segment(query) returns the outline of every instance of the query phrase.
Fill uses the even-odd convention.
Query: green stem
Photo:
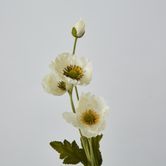
[[[77,39],[79,38],[75,37],[73,49],[73,56],[75,54],[77,41]]]
[[[92,141],[92,138],[89,138],[88,140],[90,149],[91,161],[92,166],[99,166],[97,161],[96,160],[94,153]]]
[[[81,136],[81,140],[82,146],[85,152],[88,162],[88,166],[99,166],[96,163],[93,151],[93,149],[91,141],[91,139],[89,143],[89,139],[85,137],[83,137],[80,128],[79,131]],[[71,105],[73,112],[76,113],[75,107],[74,104],[72,95],[73,89],[73,87],[69,93]],[[75,37],[73,49],[73,55],[74,55],[76,51],[77,39],[79,38]],[[75,91],[77,99],[78,101],[79,99],[79,95],[78,90],[76,85],[75,87]]]
[[[89,146],[87,138],[83,136],[81,136],[81,144],[85,152],[87,158],[88,164],[88,166],[91,166],[91,159]]]
[[[71,91],[67,92],[69,93],[70,101],[73,113],[76,113],[75,106],[74,105],[72,93],[73,89],[72,87]]]
[[[75,54],[77,42],[78,38],[76,37],[75,37],[73,49],[73,56]],[[77,86],[75,86],[75,89],[77,100],[79,100],[79,96],[78,93]]]
[[[77,86],[75,86],[75,89],[77,100],[79,100],[79,96]]]

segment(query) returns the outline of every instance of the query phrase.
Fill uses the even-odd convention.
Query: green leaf
[[[95,137],[92,137],[92,143],[94,155],[97,160],[99,166],[102,164],[102,156],[100,150],[100,142],[102,138],[103,135],[99,135]]]
[[[62,144],[62,142],[56,141],[50,142],[51,147],[57,151],[60,155],[60,159],[62,159],[64,164],[78,164],[80,162],[85,165],[87,164],[87,160],[84,150],[79,148],[79,147],[76,142],[77,141],[74,141],[71,143],[66,140],[64,140]]]
[[[89,143],[88,139],[90,139],[92,144],[93,152],[95,159],[97,163],[96,162],[97,166],[101,166],[102,162],[102,156],[100,150],[100,142],[102,138],[103,135],[98,135],[98,136],[90,138],[84,137],[86,136],[82,136],[81,139],[82,147],[83,145],[83,143],[87,145],[89,144]]]

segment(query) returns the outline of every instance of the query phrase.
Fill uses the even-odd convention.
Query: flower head
[[[108,106],[107,106],[102,98],[95,96],[90,93],[84,93],[86,94],[82,94],[76,108],[76,113],[65,112],[63,115],[65,119],[67,122],[72,124],[79,129],[80,129],[82,134],[87,137],[92,137],[96,136],[101,133],[102,129],[103,131],[105,127],[105,119],[106,113],[108,110]]]
[[[92,76],[92,66],[88,59],[81,57],[83,58],[76,57],[76,55],[74,55],[67,53],[62,53],[53,61],[52,62],[50,66],[53,71],[58,73],[61,78],[70,84],[76,85],[78,84],[82,85],[85,84],[89,84],[91,80]]]
[[[85,25],[84,21],[80,19],[74,26],[72,29],[72,35],[75,37],[80,38],[84,35],[85,31]]]
[[[46,75],[43,80],[42,84],[44,89],[45,90],[49,93],[53,94],[54,95],[58,95],[58,96],[62,95],[72,87],[70,86],[72,85],[68,84],[61,79],[60,78],[58,75],[59,74],[54,73],[54,74],[52,73],[47,75]]]

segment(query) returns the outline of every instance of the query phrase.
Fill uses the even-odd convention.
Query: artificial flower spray
[[[76,53],[76,47],[78,40],[84,36],[85,32],[85,24],[83,20],[79,20],[73,27],[71,31],[74,38],[74,42],[73,49],[72,53],[64,52],[59,55],[51,62],[50,67],[50,73],[44,77],[42,85],[43,87],[48,93],[59,96],[63,95],[66,93],[68,94],[71,105],[71,112],[64,112],[63,116],[66,121],[78,129],[78,133],[80,136],[81,147],[75,142],[77,141],[70,142],[66,140],[62,142],[58,141],[54,141],[50,143],[51,147],[59,153],[60,157],[64,164],[72,164],[74,165],[80,163],[85,166],[102,166],[102,156],[100,150],[100,142],[102,138],[102,132],[105,127],[105,118],[108,111],[108,107],[102,98],[94,95],[89,92],[87,93],[82,93],[79,97],[78,86],[87,85],[91,82],[92,76],[92,64],[87,58],[83,57],[79,57]],[[73,100],[73,95],[76,95],[77,102]]]

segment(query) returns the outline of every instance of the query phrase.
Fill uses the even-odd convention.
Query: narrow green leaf
[[[100,142],[102,138],[103,135],[99,135],[95,137],[92,137],[92,142],[93,150],[96,160],[97,158],[98,164],[100,166],[101,166],[102,162],[102,156],[100,150]]]

